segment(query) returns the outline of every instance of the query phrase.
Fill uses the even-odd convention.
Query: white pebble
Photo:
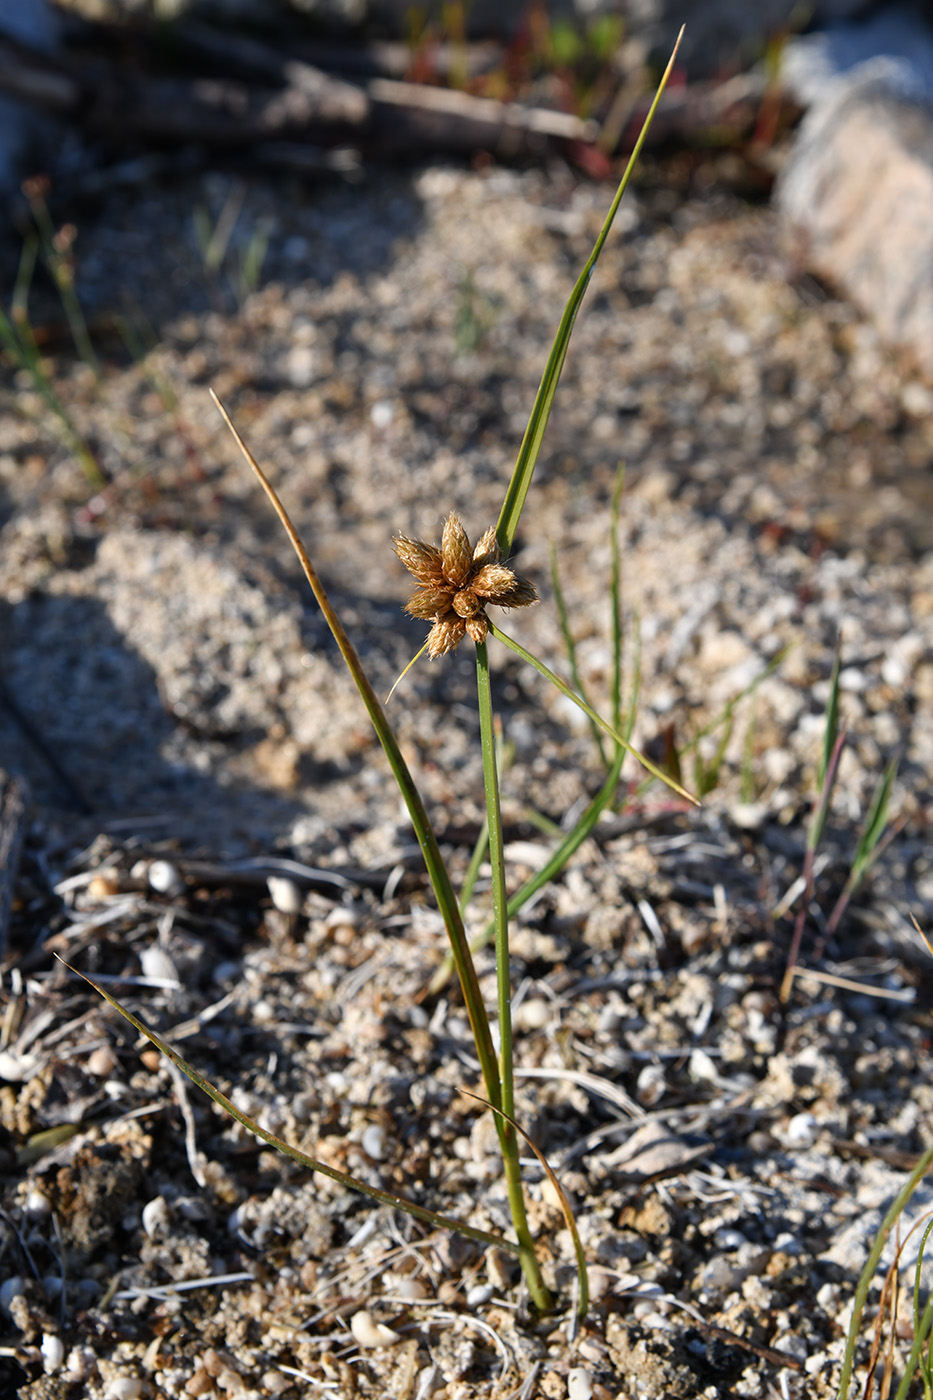
[[[786,1128],[786,1139],[788,1143],[797,1146],[811,1146],[815,1141],[819,1132],[819,1125],[813,1114],[808,1112],[802,1112],[793,1116],[789,1121]]]
[[[427,1400],[443,1383],[442,1374],[439,1367],[436,1363],[432,1363],[419,1372],[415,1400]]]
[[[361,1137],[360,1144],[364,1152],[372,1159],[376,1161],[383,1161],[387,1154],[387,1148],[386,1133],[380,1124],[371,1124],[365,1128]]]
[[[384,1324],[377,1322],[368,1310],[361,1310],[353,1315],[350,1321],[350,1329],[355,1340],[363,1348],[374,1349],[392,1345],[400,1339],[400,1334]]]
[[[513,1021],[516,1029],[528,1031],[540,1030],[549,1023],[552,1017],[552,1004],[543,998],[530,998],[519,1005],[514,1014]]]
[[[666,1085],[664,1070],[660,1065],[648,1064],[639,1072],[636,1084],[636,1096],[639,1102],[646,1107],[650,1107],[658,1103],[665,1093]]]
[[[100,1046],[88,1055],[87,1069],[90,1074],[98,1078],[106,1078],[113,1074],[119,1067],[119,1062],[113,1050],[108,1046]]]
[[[40,1346],[44,1369],[47,1374],[52,1374],[60,1370],[64,1356],[64,1348],[61,1339],[55,1334],[45,1333]]]
[[[689,1066],[689,1072],[692,1079],[699,1082],[718,1085],[720,1076],[715,1062],[707,1052],[700,1048],[695,1048],[690,1055]]]
[[[274,907],[282,913],[291,916],[297,915],[301,910],[303,903],[303,892],[300,886],[292,879],[281,876],[270,876],[267,880],[267,885]]]
[[[10,1083],[21,1083],[33,1078],[42,1066],[43,1062],[39,1056],[26,1053],[20,1054],[4,1049],[0,1054],[0,1080]]]
[[[24,1203],[24,1213],[33,1220],[37,1220],[47,1216],[51,1213],[51,1203],[47,1195],[36,1186],[32,1186],[28,1191]]]
[[[140,964],[143,975],[153,981],[175,987],[180,985],[177,969],[168,953],[161,947],[155,945],[144,948],[140,954]]]
[[[184,888],[184,883],[177,868],[172,862],[165,860],[154,860],[147,870],[147,878],[151,889],[158,893],[173,896],[181,893]]]
[[[120,1377],[111,1381],[105,1393],[104,1400],[137,1400],[143,1393],[143,1383],[138,1377]]]
[[[370,419],[373,426],[378,430],[383,430],[389,427],[395,417],[395,405],[389,400],[378,400],[370,407]]]
[[[587,1370],[582,1367],[574,1367],[568,1372],[567,1387],[568,1400],[591,1400],[593,1393],[593,1387],[591,1378]]]
[[[492,1299],[494,1291],[490,1285],[486,1284],[476,1284],[468,1289],[465,1296],[465,1301],[468,1308],[475,1308],[483,1306]]]

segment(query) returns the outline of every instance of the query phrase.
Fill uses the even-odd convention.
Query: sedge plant
[[[526,1135],[515,1119],[509,937],[509,916],[515,905],[506,887],[497,749],[497,723],[493,709],[488,640],[491,636],[517,654],[578,705],[612,746],[606,785],[589,810],[590,827],[617,789],[623,756],[631,753],[647,771],[691,801],[690,794],[632,747],[617,694],[610,723],[538,658],[507,635],[487,613],[488,606],[521,607],[536,601],[535,588],[509,568],[508,559],[536,465],[575,320],[676,57],[675,48],[596,243],[569,297],[553,344],[498,519],[472,548],[463,523],[451,513],[438,546],[399,535],[394,548],[418,584],[407,611],[432,624],[424,649],[439,658],[468,638],[475,648],[479,718],[492,889],[497,986],[497,1049],[465,930],[461,906],[423,800],[383,706],[282,501],[215,396],[217,406],[280,519],[372,723],[409,814],[443,921],[475,1044],[486,1103],[494,1114],[515,1241],[507,1241],[357,1180],[299,1152],[246,1117],[163,1040],[123,1008],[107,990],[86,979],[140,1031],[225,1110],[254,1133],[303,1164],[437,1227],[456,1230],[482,1243],[503,1243],[518,1256],[533,1305],[542,1312],[553,1306],[528,1223],[518,1144]],[[580,1276],[578,1311],[582,1315],[587,1309],[586,1275],[581,1245],[569,1208],[559,1192],[574,1243]],[[551,875],[561,866],[549,863]]]

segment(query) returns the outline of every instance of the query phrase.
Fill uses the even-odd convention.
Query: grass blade
[[[449,938],[489,1099],[497,1106],[501,1100],[499,1073],[488,1020],[456,896],[420,794],[402,754],[396,737],[383,708],[313,566],[300,538],[276,492],[237,431],[217,396],[210,392],[245,459],[258,479],[280,519],[365,706],[407,807]]]
[[[486,1104],[494,1113],[506,1119],[514,1130],[528,1145],[541,1166],[557,1195],[567,1226],[572,1238],[576,1260],[579,1284],[579,1295],[577,1309],[577,1316],[581,1321],[587,1312],[589,1303],[588,1274],[584,1251],[571,1205],[555,1173],[534,1141],[515,1119],[506,1114],[501,1110]],[[485,1102],[470,1091],[462,1091],[469,1097]]]
[[[588,697],[579,670],[575,641],[570,627],[569,616],[560,579],[557,552],[552,542],[550,552],[550,569],[553,595],[558,614],[559,624],[568,660],[572,682],[576,692],[588,702]],[[604,766],[608,763],[603,737],[597,724],[591,718],[590,725],[594,741]]]
[[[509,917],[513,918],[536,893],[555,878],[590,834],[602,813],[611,803],[617,790],[626,751],[618,745],[616,758],[601,789],[570,832],[566,834],[542,868],[509,897],[507,908]],[[434,995],[443,989],[455,969],[449,952],[428,985],[428,995]],[[495,923],[491,919],[484,932],[470,943],[471,952],[475,952],[488,944],[495,932]]]
[[[521,1248],[520,1257],[524,1276],[535,1305],[543,1313],[552,1307],[551,1296],[543,1280],[527,1220],[514,1118],[513,1070],[514,1066],[511,1017],[511,976],[503,834],[496,757],[496,741],[487,648],[483,642],[476,644],[477,690],[492,882],[495,931],[498,1014],[500,1103],[495,1107],[512,1222]]]
[[[625,479],[625,466],[621,463],[617,469],[610,510],[610,539],[611,561],[610,593],[613,658],[611,701],[612,724],[617,731],[621,730],[623,682],[622,570],[619,530],[622,498]],[[630,717],[634,722],[634,709]]]
[[[672,71],[683,32],[682,28],[607,215],[593,249],[569,297],[546,365],[496,527],[497,538],[503,555],[509,555],[537,461],[565,359],[574,323],[591,277],[604,245],[640,154],[647,134]]]
[[[699,801],[671,777],[632,746],[547,666],[513,639],[503,632],[490,619],[489,632],[537,670],[591,719],[617,744],[622,746],[629,753],[650,773],[692,804],[699,806]]]
[[[104,986],[60,959],[69,971],[80,977],[108,1002],[142,1035],[175,1064],[180,1071],[230,1116],[256,1136],[300,1164],[382,1204],[405,1212],[429,1225],[463,1234],[483,1244],[500,1246],[514,1253],[520,1253],[519,1246],[513,1242],[434,1212],[394,1194],[371,1186],[329,1165],[314,1159],[262,1127],[239,1109],[218,1089],[197,1072],[173,1047],[126,1008]]]

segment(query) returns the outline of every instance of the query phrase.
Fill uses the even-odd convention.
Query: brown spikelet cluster
[[[401,535],[394,540],[395,552],[419,585],[405,607],[410,615],[433,622],[428,641],[428,654],[433,659],[454,649],[467,633],[476,644],[485,641],[488,629],[486,606],[490,604],[508,608],[528,606],[538,601],[534,585],[501,562],[494,528],[490,527],[473,550],[459,517],[451,513],[445,524],[440,548]]]

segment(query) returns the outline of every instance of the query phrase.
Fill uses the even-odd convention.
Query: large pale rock
[[[791,73],[801,95],[813,102],[776,192],[777,203],[795,236],[795,253],[810,269],[838,287],[872,319],[885,341],[912,349],[925,372],[933,373],[933,110],[926,99],[926,89],[933,86],[933,39],[930,35],[931,70],[922,62],[924,29],[919,28],[915,55],[893,52],[835,72],[815,65]]]

